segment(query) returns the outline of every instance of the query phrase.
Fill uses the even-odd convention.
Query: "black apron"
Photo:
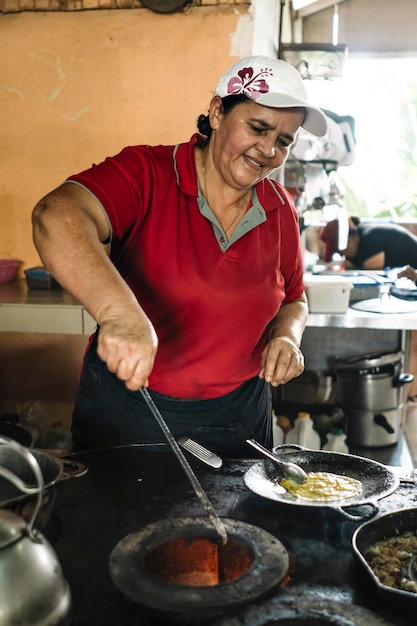
[[[253,438],[270,449],[272,445],[272,397],[270,384],[256,377],[246,382],[232,392],[221,397],[207,400],[183,400],[163,395],[149,389],[150,394],[175,438],[187,436],[216,453],[231,458],[253,458],[257,456],[249,445],[245,443],[247,438]],[[159,451],[172,452],[154,417],[150,412],[140,392],[132,392],[111,372],[97,354],[97,332],[85,356],[79,382],[73,414],[72,431],[74,451],[134,444],[167,444],[158,446]]]

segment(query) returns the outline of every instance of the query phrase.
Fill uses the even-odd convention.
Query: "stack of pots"
[[[347,421],[346,425],[348,444],[366,447],[380,447],[392,445],[398,442],[401,429],[404,406],[404,385],[412,382],[414,378],[412,374],[402,372],[403,352],[375,352],[367,354],[336,360],[334,372],[336,383],[336,402],[343,407]]]

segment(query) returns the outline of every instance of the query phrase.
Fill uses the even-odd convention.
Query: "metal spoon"
[[[305,482],[307,478],[307,475],[301,467],[293,463],[285,462],[280,459],[272,452],[254,440],[249,438],[246,442],[253,447],[278,465],[279,465],[285,477],[294,482],[298,484],[301,484]]]
[[[188,462],[162,416],[160,412],[146,388],[141,388],[142,395],[149,409],[155,418],[174,453],[191,483],[194,490],[201,503],[208,515],[210,520],[221,540],[222,545],[227,544],[227,533],[225,528]]]

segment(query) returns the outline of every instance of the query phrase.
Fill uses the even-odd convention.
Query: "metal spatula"
[[[213,468],[218,469],[222,467],[223,461],[219,456],[207,449],[188,437],[184,436],[179,439],[178,442],[180,446],[192,454],[197,458]]]
[[[142,395],[148,407],[151,411],[184,471],[190,481],[197,496],[205,510],[216,531],[220,538],[223,545],[227,544],[227,533],[224,526],[198,480],[191,467],[185,457],[162,416],[146,388],[141,388]]]

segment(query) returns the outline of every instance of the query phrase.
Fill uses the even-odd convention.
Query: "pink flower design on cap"
[[[261,69],[259,73],[254,76],[254,71],[252,67],[248,67],[238,71],[238,76],[232,77],[229,81],[227,86],[228,94],[231,95],[244,94],[256,101],[261,94],[269,92],[269,85],[261,76],[270,76],[273,74],[271,69],[267,68]]]

